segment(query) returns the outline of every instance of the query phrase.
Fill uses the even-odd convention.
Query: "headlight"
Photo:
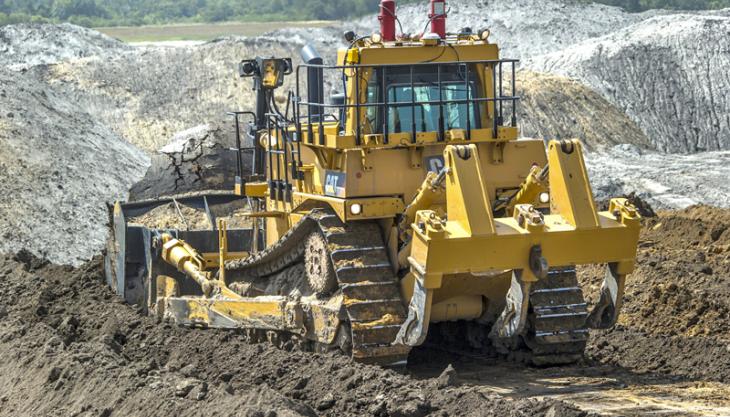
[[[550,194],[547,192],[541,192],[539,196],[539,201],[544,204],[545,204],[549,203],[550,199]]]
[[[362,208],[361,204],[359,204],[355,203],[350,206],[350,211],[352,215],[360,215],[362,212]]]

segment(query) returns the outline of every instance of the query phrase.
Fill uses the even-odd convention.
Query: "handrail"
[[[466,139],[471,141],[471,131],[478,120],[473,120],[472,112],[483,103],[494,103],[488,114],[492,121],[492,127],[494,138],[498,136],[498,127],[503,126],[505,101],[511,103],[511,127],[517,127],[517,102],[521,99],[516,93],[516,82],[515,78],[517,59],[491,59],[487,60],[453,61],[385,64],[353,64],[349,65],[301,64],[296,67],[295,115],[292,121],[296,126],[298,132],[302,132],[302,122],[307,121],[308,144],[315,144],[313,124],[319,124],[318,143],[323,146],[324,124],[324,115],[328,109],[342,112],[355,108],[357,122],[354,127],[356,140],[356,145],[360,145],[361,127],[360,119],[363,109],[378,108],[382,115],[378,129],[383,128],[384,144],[389,142],[390,129],[388,117],[392,108],[411,108],[412,119],[412,141],[415,141],[417,129],[415,123],[416,107],[425,105],[438,106],[439,117],[438,124],[438,141],[444,140],[446,129],[444,115],[444,108],[449,105],[466,105]],[[309,68],[328,70],[342,72],[343,80],[354,77],[357,81],[354,85],[354,93],[356,100],[348,100],[348,92],[345,88],[345,102],[340,104],[322,102],[313,101],[308,96],[305,101],[302,96],[300,70]],[[409,101],[389,100],[388,95],[387,74],[396,68],[409,68],[408,73],[399,73],[398,76],[408,78],[414,92],[415,80],[418,75],[416,69],[424,67],[435,68],[439,93],[438,100],[417,100],[414,93]],[[443,80],[443,67],[456,66],[464,70],[463,82],[466,89],[466,98],[445,98],[443,88],[444,84],[452,84],[452,80]],[[491,85],[492,97],[474,97],[470,87],[471,65],[486,65],[485,70],[491,73]],[[361,97],[362,88],[361,83],[362,71],[368,69],[378,74],[382,80],[378,82],[382,97],[378,102],[362,102]],[[504,65],[510,66],[512,74],[510,95],[505,95],[504,80]],[[320,116],[315,119],[308,109],[317,109]],[[352,70],[353,74],[348,74],[346,70]],[[307,109],[306,114],[302,113],[303,108]],[[408,80],[402,83],[408,85]]]
[[[227,112],[226,114],[234,117],[236,147],[237,151],[236,154],[237,170],[239,178],[243,178],[243,163],[241,154],[244,150],[241,145],[240,128],[240,120],[239,116],[245,115],[253,117],[254,123],[256,122],[256,114],[251,111],[233,111],[231,112]],[[256,156],[254,151],[252,170],[254,174],[256,171]],[[255,151],[255,146],[251,149]]]

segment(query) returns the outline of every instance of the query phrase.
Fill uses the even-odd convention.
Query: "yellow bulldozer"
[[[611,199],[608,211],[597,211],[579,140],[548,141],[519,138],[515,60],[501,59],[498,46],[490,41],[489,30],[446,32],[446,7],[443,0],[431,0],[430,31],[421,35],[397,34],[395,1],[381,1],[380,31],[368,36],[345,33],[348,46],[339,50],[334,65],[328,65],[311,46],[304,47],[300,65],[287,58],[257,58],[240,62],[239,75],[251,78],[256,92],[255,111],[235,113],[238,168],[234,191],[115,204],[106,261],[107,281],[121,296],[163,319],[188,326],[242,330],[255,341],[266,340],[279,345],[294,344],[317,351],[339,350],[358,361],[388,365],[403,365],[412,349],[425,343],[454,343],[478,351],[493,351],[539,365],[572,363],[581,357],[591,328],[607,328],[617,323],[626,277],[634,268],[641,216],[625,198]],[[199,208],[210,219],[207,231],[145,226],[134,221],[162,204]],[[596,303],[589,308],[576,275],[577,264],[606,264],[605,277]],[[245,209],[245,227],[233,228],[216,213],[232,205]],[[342,86],[342,91],[325,98],[325,82]],[[276,95],[288,77],[293,83],[289,93]],[[250,147],[241,144],[249,136]]]

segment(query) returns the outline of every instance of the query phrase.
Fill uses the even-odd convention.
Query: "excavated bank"
[[[628,278],[623,312],[617,327],[611,331],[594,334],[588,354],[593,360],[643,371],[658,371],[695,378],[730,381],[730,330],[727,325],[730,320],[730,211],[706,206],[695,206],[679,211],[660,211],[657,217],[644,219],[636,271]],[[588,294],[597,295],[602,270],[598,267],[585,267],[580,272],[581,283],[589,288]]]
[[[41,415],[111,416],[118,415],[152,416],[156,415],[329,416],[459,416],[463,415],[500,416],[508,415],[581,417],[593,415],[553,400],[523,399],[516,400],[473,390],[468,386],[439,386],[436,379],[418,379],[378,367],[356,364],[345,357],[279,350],[265,344],[249,345],[240,334],[232,332],[183,329],[140,316],[134,306],[123,305],[104,285],[100,260],[96,259],[77,269],[53,265],[24,252],[18,255],[0,258],[0,355],[0,367],[4,388],[0,396],[0,416]]]
[[[3,190],[0,196],[0,252],[15,252],[24,248],[43,255],[54,262],[79,265],[92,257],[101,248],[106,237],[105,224],[108,217],[105,203],[120,199],[125,199],[130,186],[143,176],[149,161],[148,156],[87,113],[79,109],[74,101],[38,82],[32,72],[16,73],[0,67],[0,186]]]
[[[601,37],[593,38],[545,55],[531,57],[524,65],[534,70],[571,77],[591,87],[629,116],[650,138],[655,148],[665,152],[679,153],[726,150],[730,149],[730,120],[727,116],[730,111],[730,100],[718,91],[726,91],[730,83],[730,77],[725,69],[730,61],[730,52],[726,42],[730,29],[730,19],[726,10],[713,15],[678,14],[655,17]]]
[[[644,149],[652,147],[652,143],[635,123],[619,109],[590,88],[576,81],[563,77],[526,70],[522,70],[516,73],[517,91],[521,97],[518,108],[520,130],[522,137],[540,138],[546,141],[580,138],[587,150],[591,151],[627,143]]]

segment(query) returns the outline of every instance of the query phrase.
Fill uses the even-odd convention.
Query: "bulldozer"
[[[591,329],[609,328],[617,322],[627,276],[634,270],[641,216],[627,199],[612,198],[607,211],[597,210],[579,140],[521,139],[518,124],[518,97],[515,84],[516,60],[502,58],[487,29],[446,32],[447,11],[445,0],[430,0],[430,30],[421,34],[398,33],[395,0],[381,0],[379,31],[367,36],[345,33],[347,45],[338,51],[334,64],[327,64],[314,48],[306,45],[296,66],[291,58],[254,58],[241,61],[238,75],[251,79],[256,96],[252,112],[235,112],[237,173],[232,191],[115,204],[105,266],[108,283],[129,302],[142,306],[148,313],[184,326],[238,330],[255,340],[325,352],[337,350],[361,362],[390,366],[404,365],[412,349],[425,344],[452,344],[517,358],[536,365],[568,364],[581,359]],[[194,207],[207,216],[209,227],[204,230],[144,225],[135,221],[160,205]],[[589,307],[575,269],[584,264],[605,264],[605,276],[595,303]],[[245,211],[245,227],[231,228],[220,213],[233,204]],[[342,89],[325,97],[326,83]],[[281,91],[288,80],[289,92]]]

